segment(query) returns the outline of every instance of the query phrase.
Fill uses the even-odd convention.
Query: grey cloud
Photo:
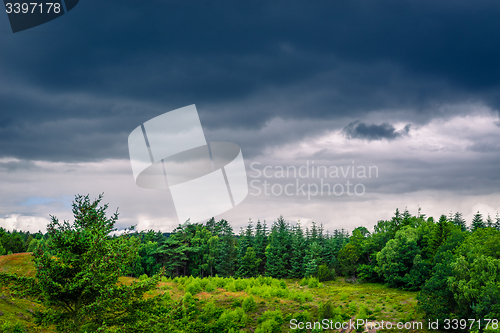
[[[397,138],[408,134],[410,130],[411,125],[407,124],[401,131],[396,131],[395,127],[388,123],[383,123],[379,125],[375,124],[367,124],[358,120],[352,122],[343,129],[344,134],[347,138],[354,139],[379,140],[385,139],[389,140],[393,140]]]
[[[21,170],[32,170],[39,169],[39,167],[37,167],[33,161],[24,160],[20,160],[18,161],[14,161],[0,162],[0,170],[5,170],[11,172]]]

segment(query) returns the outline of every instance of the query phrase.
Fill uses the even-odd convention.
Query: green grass
[[[155,291],[145,295],[150,298],[154,294],[168,292],[173,300],[182,300],[189,289],[196,308],[202,313],[204,309],[208,309],[214,305],[218,309],[222,308],[230,315],[236,315],[227,311],[242,311],[243,301],[249,297],[253,298],[252,307],[246,306],[244,332],[254,332],[257,328],[274,324],[273,319],[263,320],[267,314],[275,314],[271,311],[281,311],[284,321],[280,326],[280,332],[294,332],[288,328],[290,319],[299,317],[317,321],[320,304],[328,303],[345,318],[361,316],[369,320],[397,322],[402,321],[421,321],[422,317],[416,310],[416,293],[389,288],[380,284],[366,283],[354,284],[345,282],[341,279],[321,283],[316,287],[310,287],[316,284],[293,279],[281,280],[267,278],[237,279],[210,278],[200,279],[189,277],[172,279],[163,278]],[[41,306],[29,300],[13,298],[7,288],[0,288],[0,310],[3,314],[0,318],[0,329],[4,324],[12,325],[19,324],[27,327],[29,332],[54,332],[49,329],[36,329],[32,323],[31,312]],[[34,276],[34,268],[28,253],[0,256],[0,271]],[[431,332],[427,330],[403,330],[393,329],[377,331],[380,332]],[[129,284],[135,279],[128,277],[121,277],[120,283]]]

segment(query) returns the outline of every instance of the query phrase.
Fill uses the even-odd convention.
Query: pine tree
[[[449,235],[451,231],[450,227],[450,223],[447,219],[445,215],[441,215],[441,216],[437,224],[434,225],[431,236],[429,242],[428,249],[430,253],[434,256],[440,246],[444,243],[446,239]]]
[[[111,331],[133,331],[143,320],[147,320],[150,313],[162,296],[144,298],[145,293],[154,290],[160,279],[160,274],[129,285],[119,283],[119,276],[124,273],[123,267],[134,260],[138,251],[139,241],[136,237],[130,238],[127,232],[116,239],[110,235],[115,230],[114,226],[118,218],[117,212],[110,217],[105,216],[108,205],[100,205],[102,195],[92,202],[88,196],[77,195],[73,203],[74,222],[60,221],[53,215],[46,229],[51,238],[51,254],[39,247],[32,253],[36,271],[36,278],[9,276],[9,283],[24,285],[23,293],[39,299],[43,306],[34,315],[37,325],[54,325],[58,332],[96,332],[104,327]]]
[[[295,278],[302,278],[305,273],[304,267],[305,247],[305,241],[303,233],[300,224],[300,220],[295,229],[292,238],[292,250],[290,262],[291,268],[289,273],[290,277]]]
[[[238,271],[238,275],[242,277],[253,277],[257,275],[257,273],[260,261],[261,260],[256,257],[256,254],[253,248],[254,247],[248,247],[246,252],[242,259],[241,258],[240,266]]]
[[[489,213],[488,214],[487,219],[485,224],[487,228],[488,227],[493,227],[494,224],[492,219]]]
[[[287,275],[290,268],[289,255],[290,257],[290,245],[289,241],[290,239],[289,226],[281,215],[273,225],[271,233],[269,237],[269,243],[266,248],[266,275],[277,278],[285,278]]]
[[[462,231],[466,231],[467,229],[466,222],[464,218],[462,217],[462,213],[458,212],[456,212],[451,220],[452,221],[454,225],[458,226]]]
[[[310,259],[305,266],[305,277],[316,276],[318,270],[318,266],[315,259]]]
[[[263,224],[258,219],[255,229],[254,247],[257,259],[259,259],[258,274],[265,275],[265,271],[266,259],[265,252],[267,244],[267,239],[266,230],[267,226],[265,220]]]
[[[235,240],[232,227],[227,221],[222,219],[216,223],[216,230],[218,230],[219,241],[218,244],[218,256],[216,257],[215,268],[217,274],[224,277],[227,277],[232,275],[234,271],[233,265],[235,258]]]
[[[255,253],[253,249],[253,230],[252,221],[250,218],[246,230],[241,229],[240,234],[238,248],[238,254],[237,259],[238,265],[237,276],[248,276],[244,274],[249,271],[247,266],[246,268],[246,264],[244,261],[244,257],[246,256],[248,247],[252,247],[252,251]]]
[[[500,231],[500,217],[498,211],[495,218],[494,228]]]
[[[482,217],[482,214],[479,213],[479,211],[474,215],[471,226],[471,231],[473,232],[481,228],[485,228],[485,224]]]
[[[323,264],[319,261],[321,261],[321,252],[322,250],[320,246],[316,240],[309,245],[304,258],[305,276],[315,276],[317,271],[318,265]]]

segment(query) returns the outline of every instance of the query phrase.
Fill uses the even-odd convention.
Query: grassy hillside
[[[400,322],[421,321],[421,316],[416,311],[416,293],[388,288],[382,285],[365,283],[359,284],[352,284],[340,279],[319,284],[314,279],[292,280],[280,280],[268,278],[237,279],[227,278],[203,278],[182,277],[174,279],[163,278],[154,293],[168,292],[173,301],[180,300],[191,303],[197,321],[220,321],[225,312],[227,318],[240,318],[235,328],[243,332],[253,332],[258,328],[265,328],[267,319],[278,314],[282,319],[279,332],[296,332],[301,330],[290,330],[290,320],[294,318],[300,321],[316,321],[326,313],[327,318],[337,316],[346,320],[352,318],[381,321]],[[0,326],[4,332],[17,332],[12,328],[16,325],[21,325],[31,332],[53,332],[48,329],[38,329],[33,326],[30,314],[40,305],[25,299],[17,299],[12,297],[8,289],[1,287],[0,292]],[[28,252],[10,255],[0,256],[0,271],[33,276],[35,271]],[[424,329],[408,330],[394,328],[390,330],[380,330],[377,332],[429,332]],[[249,306],[243,302],[251,296],[255,302],[255,306]],[[132,282],[134,278],[122,277],[119,282],[127,284]],[[206,313],[211,311],[212,315],[207,317]],[[193,298],[186,296],[189,291]],[[229,321],[227,325],[234,325]]]

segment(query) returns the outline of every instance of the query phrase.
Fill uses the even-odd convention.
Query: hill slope
[[[269,278],[256,278],[239,280],[231,278],[203,278],[182,277],[173,279],[163,279],[158,286],[157,292],[168,291],[173,301],[182,299],[187,291],[191,291],[197,309],[201,312],[211,303],[226,312],[235,311],[242,307],[242,301],[250,296],[255,299],[256,307],[247,313],[246,325],[240,328],[242,332],[253,332],[263,324],[258,322],[267,311],[281,310],[284,321],[281,325],[280,332],[295,332],[301,330],[290,330],[290,320],[294,318],[318,321],[320,309],[328,302],[338,312],[346,318],[364,318],[371,321],[408,322],[416,322],[422,319],[416,311],[416,293],[392,289],[379,284],[364,283],[360,284],[347,283],[340,279],[316,285],[306,283],[309,281],[289,280],[282,281]],[[16,325],[24,327],[30,332],[54,332],[54,330],[35,328],[30,314],[41,305],[29,300],[13,298],[7,288],[0,287],[0,328],[0,332],[17,332],[13,329]],[[25,275],[34,276],[34,269],[30,253],[0,256],[0,271]],[[429,332],[424,329],[413,330],[397,329],[381,330],[377,332]],[[130,283],[135,279],[122,277],[120,283]],[[218,320],[214,317],[211,321]],[[282,289],[281,293],[276,291]]]

